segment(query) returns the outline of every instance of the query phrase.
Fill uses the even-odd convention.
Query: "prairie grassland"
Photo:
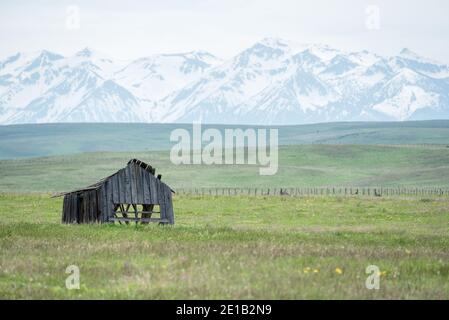
[[[122,123],[51,123],[49,124],[34,124],[6,125],[0,126],[0,154],[0,159],[62,155],[96,151],[117,151],[119,147],[121,151],[132,152],[138,150],[168,150],[174,145],[170,140],[171,131],[180,128],[192,131],[192,124]],[[379,122],[343,122],[285,126],[227,125],[206,124],[202,125],[203,130],[210,128],[218,129],[223,135],[224,129],[240,128],[244,130],[250,128],[277,128],[279,132],[279,144],[284,145],[313,144],[381,144],[389,145],[412,144],[437,144],[445,146],[448,144],[449,130],[449,120],[433,120],[429,121]]]
[[[172,165],[168,151],[138,152],[100,152],[50,157],[7,160],[0,160],[0,192],[45,192],[69,190],[94,183],[120,169],[132,158],[137,158],[148,163],[157,168],[157,173],[161,173],[164,181],[174,188],[188,188],[241,187],[262,188],[336,186],[403,187],[449,187],[449,147],[429,147],[354,145],[299,145],[295,146],[281,146],[279,152],[279,169],[275,176],[259,176],[259,165]]]
[[[372,299],[449,299],[449,199],[407,199],[314,197],[302,198],[278,197],[196,197],[174,196],[176,225],[172,227],[123,225],[60,225],[61,198],[51,199],[48,195],[26,194],[0,194],[0,298],[46,299],[61,298],[91,298],[184,299],[205,298],[228,299],[303,299]],[[81,290],[65,289],[66,267],[73,264],[80,267]],[[381,270],[380,290],[368,290],[365,286],[367,275],[364,271],[368,265],[377,265]]]

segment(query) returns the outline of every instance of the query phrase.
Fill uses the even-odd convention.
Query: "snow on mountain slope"
[[[93,91],[98,89],[109,77],[113,75],[115,66],[112,60],[88,49],[84,49],[68,59],[46,51],[27,59],[23,67],[11,67],[0,71],[3,76],[8,76],[14,83],[9,89],[0,96],[0,105],[9,107],[0,116],[1,121],[7,123],[38,122],[55,122],[64,121],[89,95]],[[85,121],[90,121],[92,118],[80,117]],[[95,108],[91,111],[95,114]]]
[[[204,77],[170,96],[164,101],[169,111],[163,120],[167,122],[179,121],[183,122],[197,120],[208,122],[259,123],[263,124],[288,123],[301,123],[313,121],[321,121],[327,112],[326,107],[341,98],[337,90],[333,88],[331,81],[327,82],[323,80],[322,73],[333,76],[337,76],[357,66],[352,61],[340,55],[337,51],[325,46],[303,45],[296,45],[280,40],[264,39],[222,65],[207,72]],[[348,113],[341,109],[342,114]]]
[[[162,120],[167,122],[180,121],[190,121],[196,119],[208,122],[236,118],[231,114],[237,114],[246,101],[266,88],[289,72],[290,65],[288,61],[292,48],[285,43],[271,39],[265,39],[264,41],[257,43],[230,60],[210,70],[201,78],[169,96],[163,102],[168,111]]]
[[[59,122],[109,122],[138,122],[147,115],[140,114],[139,101],[127,90],[111,80],[106,80],[93,90],[89,92],[79,104],[68,113],[59,115]]]
[[[144,58],[134,61],[116,73],[114,78],[119,83],[128,88],[137,96],[151,101],[160,100],[172,92],[174,88],[180,88],[199,78],[205,70],[220,63],[220,59],[206,52],[199,51],[179,54],[162,54]]]
[[[399,56],[394,58],[393,61],[400,65],[398,67],[406,67],[429,76],[437,78],[445,78],[449,77],[449,66],[442,64],[430,59],[422,57],[408,49],[405,48],[400,52]]]
[[[7,59],[1,63],[0,74],[0,105],[6,105],[11,108],[18,108],[23,105],[29,103],[34,97],[43,93],[48,85],[52,83],[58,75],[58,71],[53,68],[57,61],[64,58],[61,56],[44,50],[44,51],[28,54],[17,54]]]
[[[314,75],[299,68],[288,78],[278,83],[274,86],[268,87],[264,90],[256,97],[248,102],[249,110],[242,114],[246,122],[254,122],[270,124],[283,123],[289,124],[307,122],[317,122],[315,118],[321,117],[326,120],[327,106],[338,99],[338,93]]]
[[[146,88],[152,88],[153,92],[161,95],[161,86],[155,87],[156,82],[148,81],[145,68],[141,66],[141,72],[133,71],[136,62],[124,66],[117,63],[105,55],[86,48],[67,58],[44,51],[37,56],[33,55],[26,58],[20,59],[21,55],[10,57],[1,63],[0,76],[0,123],[47,122],[58,122],[73,121],[90,122],[119,121],[123,122],[134,121],[152,121],[157,119],[157,98],[149,100],[147,94],[135,95],[134,86],[121,86],[119,82],[130,84],[125,81],[133,75],[133,80],[143,83],[141,92],[146,93]],[[216,63],[218,59],[211,55],[204,52],[196,52],[180,55],[163,55],[140,60],[153,62],[151,68],[157,68],[164,64],[163,68],[154,72],[151,76],[168,80],[167,88],[181,86],[185,83],[192,80],[212,63]],[[131,70],[126,79],[126,73],[130,68]]]
[[[349,53],[342,52],[323,45],[295,45],[281,40],[265,39],[216,68],[211,69],[199,80],[170,95],[164,102],[168,111],[162,121],[171,122],[178,121],[182,122],[195,121],[229,123],[282,124],[348,120],[406,120],[422,109],[431,110],[437,107],[441,110],[449,110],[449,100],[447,96],[447,79],[437,77],[445,70],[444,65],[433,63],[403,50],[397,57],[382,57],[365,51]],[[416,73],[418,78],[412,78],[409,72]]]
[[[435,119],[449,117],[449,66],[423,57],[407,49],[392,57],[385,57],[366,51],[344,52],[325,45],[302,44],[275,38],[265,38],[227,61],[222,60],[204,51],[175,54],[159,54],[127,62],[120,62],[89,48],[84,49],[69,57],[46,51],[25,54],[19,53],[0,61],[0,124],[48,122],[181,122],[199,121],[217,123],[290,124],[329,121]]]
[[[413,113],[419,109],[435,105],[438,101],[438,97],[434,94],[425,92],[422,88],[414,86],[409,86],[402,88],[397,92],[380,103],[373,106],[373,109],[392,117],[393,119],[404,120],[410,117]]]
[[[418,73],[407,68],[400,71],[381,88],[375,93],[374,100],[380,101],[372,106],[373,109],[390,116],[394,119],[405,120],[409,118],[418,110],[424,108],[434,108],[439,106],[440,99],[448,101],[448,87],[443,83],[426,75]]]

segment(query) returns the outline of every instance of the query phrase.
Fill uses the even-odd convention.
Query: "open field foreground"
[[[412,298],[449,299],[449,200],[420,198],[404,200],[397,199],[351,197],[223,197],[190,197],[175,195],[174,200],[176,223],[174,227],[122,225],[60,225],[61,199],[45,195],[15,194],[0,194],[0,298],[98,298],[177,299],[210,298],[223,299],[270,298],[367,299]],[[68,265],[77,265],[80,269],[81,288],[76,290],[65,289],[66,269]],[[379,290],[368,290],[365,286],[367,275],[364,270],[370,265],[377,265],[381,273]]]

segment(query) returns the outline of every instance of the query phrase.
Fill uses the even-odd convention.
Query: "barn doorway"
[[[119,204],[114,204],[114,216],[111,220],[115,222],[116,221],[121,224],[123,223],[128,224],[131,222],[146,224],[153,222],[165,224],[170,222],[166,219],[162,219],[160,214],[161,212],[159,205],[151,204],[131,204],[121,203]]]

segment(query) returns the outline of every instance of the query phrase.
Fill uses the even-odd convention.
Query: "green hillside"
[[[0,126],[0,159],[72,154],[84,152],[105,151],[167,150],[174,144],[169,141],[170,134],[173,129],[180,128],[191,130],[192,126],[188,124],[132,124],[128,123],[108,124],[70,124],[36,124]],[[449,144],[449,119],[438,121],[390,122],[364,122],[330,123],[307,125],[272,127],[279,129],[279,143],[284,145],[299,144]],[[203,125],[203,130],[212,127],[223,131],[224,128],[254,128],[247,126]],[[255,128],[263,128],[262,125]]]
[[[325,186],[432,186],[449,187],[449,148],[433,146],[419,146],[327,145],[299,145],[295,146],[281,146],[279,154],[279,168],[277,174],[272,176],[259,176],[259,165],[183,165],[175,166],[169,161],[169,151],[116,152],[86,153],[73,155],[7,160],[0,160],[0,192],[42,192],[67,190],[91,184],[123,167],[130,158],[138,158],[153,165],[163,175],[163,179],[174,188],[211,187],[302,187]]]

